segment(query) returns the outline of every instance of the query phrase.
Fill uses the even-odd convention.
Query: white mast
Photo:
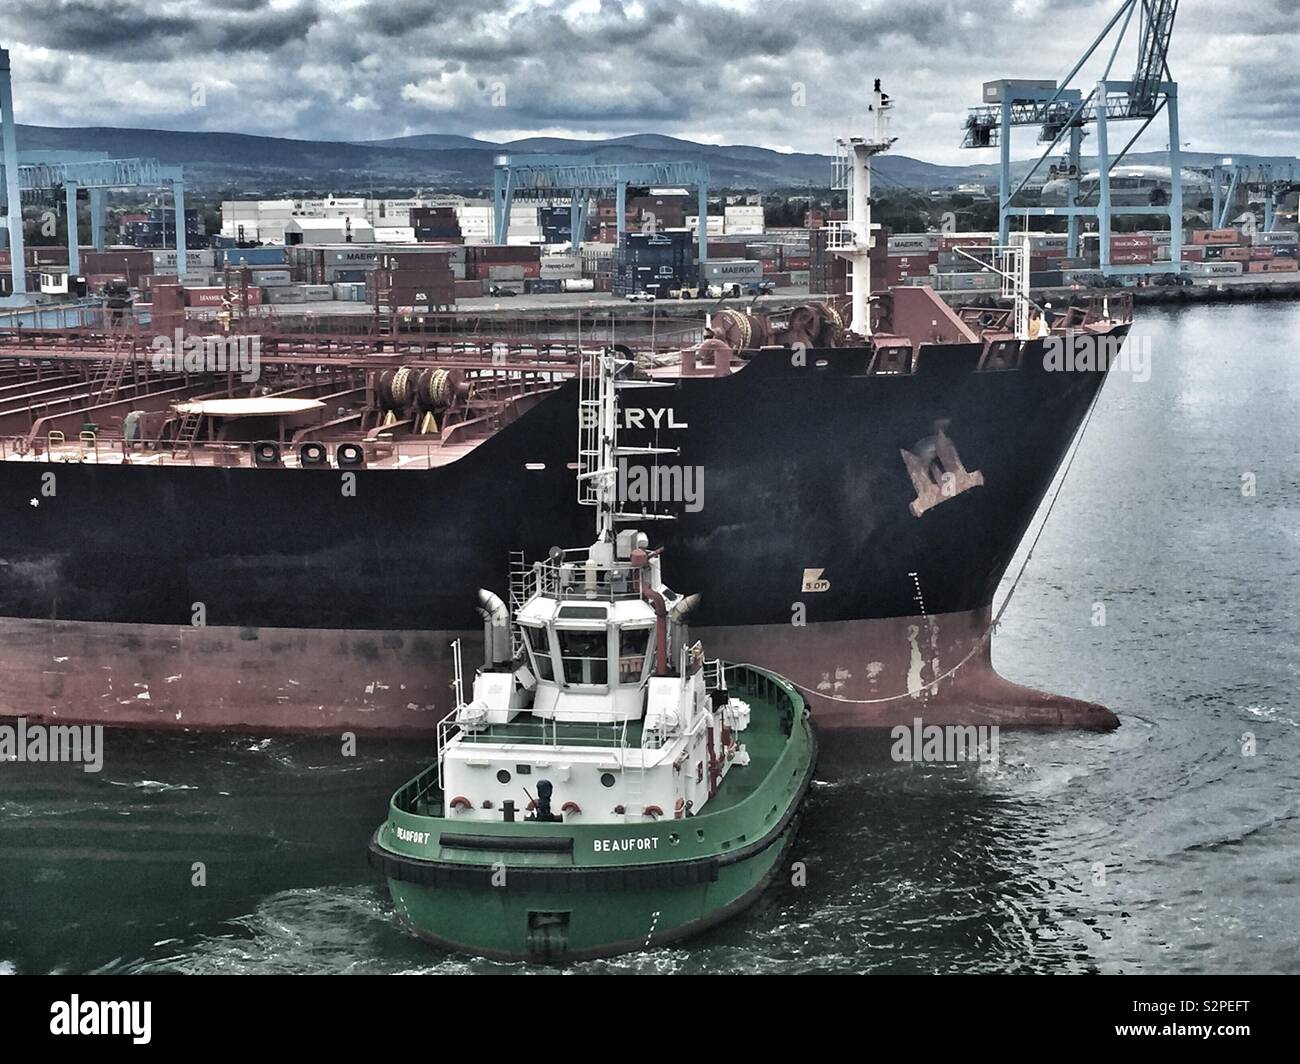
[[[874,117],[874,129],[870,137],[850,135],[837,138],[837,166],[844,175],[835,183],[848,191],[848,222],[831,224],[827,249],[850,261],[852,269],[852,330],[860,336],[870,336],[869,302],[871,290],[870,253],[875,241],[875,232],[880,227],[872,223],[870,198],[872,190],[872,157],[889,149],[896,139],[888,136],[888,113],[893,107],[892,99],[881,90],[880,80],[876,78],[870,109]]]

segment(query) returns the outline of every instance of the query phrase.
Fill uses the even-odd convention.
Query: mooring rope
[[[1105,377],[1091,402],[1083,424],[1075,440],[1074,447],[1053,493],[1044,517],[1001,606],[984,632],[968,653],[953,667],[929,681],[917,692],[910,691],[887,697],[866,699],[851,699],[829,694],[806,687],[786,677],[781,677],[789,684],[804,693],[839,703],[859,705],[880,704],[917,697],[953,675],[973,658],[989,639],[1000,622],[1016,591],[1041,537],[1078,453],[1105,384]],[[761,668],[750,663],[743,663],[752,668]]]

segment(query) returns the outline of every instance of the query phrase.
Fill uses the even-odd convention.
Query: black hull
[[[17,681],[0,701],[0,712],[166,725],[172,701],[203,699],[228,666],[231,708],[202,723],[212,726],[335,728],[338,715],[310,719],[315,691],[290,718],[277,715],[277,702],[247,673],[250,662],[280,660],[300,688],[313,676],[296,675],[338,643],[340,684],[350,675],[344,657],[383,673],[382,686],[436,691],[445,711],[445,636],[477,630],[476,589],[504,590],[510,551],[540,558],[551,545],[580,545],[590,538],[591,512],[575,502],[575,386],[569,383],[457,462],[433,470],[360,471],[354,497],[343,492],[340,471],[0,462],[0,634],[7,633],[3,663]],[[664,411],[658,432],[628,430],[621,441],[680,447],[679,465],[703,468],[702,509],[645,528],[667,551],[669,581],[681,591],[702,593],[692,625],[729,632],[806,620],[805,632],[839,624],[982,615],[1105,376],[1100,372],[1048,372],[1035,344],[1014,371],[977,372],[979,345],[923,347],[914,375],[867,376],[863,349],[810,351],[806,366],[793,366],[788,352],[766,350],[733,376],[689,378],[631,395],[624,405]],[[131,707],[120,685],[105,702],[104,665],[128,678],[131,647],[166,672],[167,646],[207,655],[199,688],[181,680]],[[904,457],[941,433],[952,443],[968,476],[941,478],[925,508]],[[375,730],[423,729],[437,713],[419,696],[371,708]],[[57,477],[54,497],[41,490],[49,472]],[[206,632],[194,628],[196,604],[201,604]]]

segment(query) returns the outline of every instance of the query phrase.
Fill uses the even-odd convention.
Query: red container
[[[1196,245],[1232,245],[1238,243],[1241,234],[1235,229],[1216,229],[1214,230],[1192,230],[1191,235],[1191,244]]]
[[[1153,249],[1148,247],[1148,249],[1112,250],[1110,259],[1111,265],[1151,265],[1153,261]]]
[[[1155,247],[1153,237],[1148,234],[1124,234],[1110,237],[1110,246],[1113,252],[1119,250],[1143,250]]]
[[[1250,261],[1251,257],[1251,249],[1247,247],[1235,246],[1225,246],[1223,249],[1222,259],[1225,261],[1237,261],[1239,262]]]
[[[1288,258],[1274,258],[1273,260],[1264,262],[1265,272],[1271,273],[1290,272],[1296,272],[1300,267],[1300,262],[1294,259]]]
[[[1205,250],[1203,246],[1187,246],[1182,249],[1181,257],[1183,261],[1205,261]]]
[[[213,286],[209,287],[192,287],[184,289],[185,305],[189,307],[208,308],[221,308],[226,295],[226,289],[222,286]],[[250,305],[260,304],[262,300],[262,292],[260,288],[249,286],[248,291],[248,301]]]
[[[1270,260],[1275,257],[1275,253],[1272,247],[1266,246],[1255,246],[1250,249],[1250,259],[1253,261],[1261,261]]]
[[[950,251],[958,247],[968,248],[973,247],[992,247],[993,237],[974,234],[963,235],[959,234],[946,234],[940,236],[938,251]]]

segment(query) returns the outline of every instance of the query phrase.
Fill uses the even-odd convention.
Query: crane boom
[[[1133,90],[1130,96],[1130,115],[1143,116],[1153,113],[1160,86],[1167,72],[1167,56],[1179,0],[1142,0],[1141,33],[1138,54],[1138,63],[1133,79]]]

